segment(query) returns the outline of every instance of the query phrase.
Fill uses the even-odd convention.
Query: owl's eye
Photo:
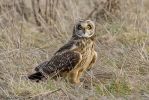
[[[80,30],[82,29],[82,26],[80,25],[79,24],[77,28],[79,29],[77,30]]]
[[[90,30],[92,29],[92,26],[91,25],[87,25],[87,29]]]

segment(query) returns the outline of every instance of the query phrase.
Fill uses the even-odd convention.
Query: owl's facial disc
[[[80,21],[80,22],[78,25],[77,23],[76,30],[75,34],[80,37],[87,37],[88,38],[93,36],[94,34],[95,26],[93,22],[89,20],[85,20],[87,21]]]

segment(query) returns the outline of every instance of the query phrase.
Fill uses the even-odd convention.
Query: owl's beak
[[[86,33],[85,28],[82,29],[82,30],[84,34]]]

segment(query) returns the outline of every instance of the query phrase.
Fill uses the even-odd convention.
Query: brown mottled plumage
[[[29,79],[34,80],[40,80],[53,73],[57,73],[63,75],[64,77],[68,77],[69,81],[72,83],[79,83],[80,81],[80,77],[83,73],[86,70],[91,68],[95,62],[97,57],[97,54],[95,50],[94,49],[94,45],[95,33],[94,35],[95,30],[95,26],[93,22],[89,20],[84,20],[86,21],[79,21],[74,27],[73,33],[72,37],[69,42],[59,49],[50,60],[51,61],[46,61],[41,64],[35,68],[36,73],[33,74],[29,76]]]

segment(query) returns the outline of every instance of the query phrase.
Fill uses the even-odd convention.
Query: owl
[[[35,69],[36,72],[28,76],[29,79],[39,81],[43,79],[47,79],[49,75],[60,75],[68,79],[69,81],[70,82],[75,84],[80,83],[80,78],[86,70],[91,69],[91,68],[94,64],[95,63],[97,58],[97,54],[94,47],[95,37],[95,25],[93,21],[89,20],[81,20],[76,23],[76,25],[74,25],[73,32],[71,39],[63,46],[56,52],[53,55],[49,61],[46,61],[42,63],[38,66]]]

